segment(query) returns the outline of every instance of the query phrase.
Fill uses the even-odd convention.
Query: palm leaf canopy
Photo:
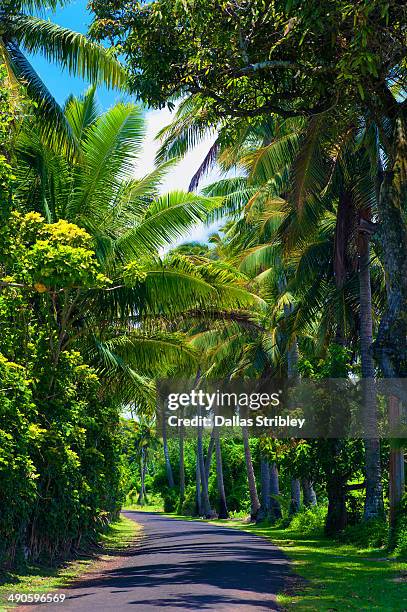
[[[37,210],[51,222],[63,219],[81,226],[91,235],[101,270],[112,282],[106,289],[91,289],[67,298],[72,301],[69,344],[76,343],[109,382],[110,392],[120,394],[125,402],[137,396],[139,404],[145,406],[153,401],[154,386],[150,377],[198,366],[198,356],[174,331],[172,321],[216,312],[225,318],[232,309],[258,310],[262,308],[262,300],[249,291],[249,279],[221,262],[211,262],[203,257],[190,258],[170,253],[172,245],[196,224],[206,222],[217,207],[222,205],[222,198],[178,192],[160,195],[160,183],[172,162],[165,162],[146,175],[136,179],[136,168],[141,155],[145,124],[142,110],[137,106],[121,103],[101,114],[96,100],[95,89],[91,88],[81,99],[70,97],[64,108],[64,116],[78,144],[78,155],[72,160],[66,154],[67,148],[45,138],[34,119],[27,119],[17,142],[18,163],[16,197],[22,207]]]
[[[68,138],[71,152],[76,148],[72,132],[60,107],[27,58],[26,53],[41,55],[51,62],[57,63],[62,69],[66,69],[70,74],[81,77],[95,84],[102,83],[109,88],[116,87],[125,88],[127,80],[126,71],[113,55],[101,46],[93,42],[84,35],[60,26],[38,16],[44,10],[44,3],[39,0],[22,0],[18,2],[5,0],[0,9],[0,62],[6,65],[10,82],[14,86],[18,83],[24,88],[28,96],[34,103],[33,109],[41,118],[41,131],[49,138],[55,138],[56,132],[61,141]],[[45,5],[51,9],[67,3],[52,0]]]

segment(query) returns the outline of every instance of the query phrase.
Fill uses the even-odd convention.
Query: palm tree
[[[271,491],[270,487],[271,483],[270,472],[270,464],[268,460],[261,454],[260,461],[260,470],[261,492],[261,514],[266,518],[270,516],[271,512]]]
[[[78,143],[79,155],[72,161],[66,157],[65,150],[44,138],[35,121],[27,120],[17,142],[18,169],[16,187],[16,201],[27,210],[37,210],[50,222],[63,219],[81,226],[92,236],[101,271],[112,280],[112,285],[104,290],[80,291],[74,288],[65,297],[61,308],[57,309],[60,325],[61,341],[59,349],[77,343],[99,370],[109,384],[109,392],[118,393],[124,402],[133,402],[136,397],[141,406],[154,400],[152,379],[177,365],[186,372],[196,363],[196,356],[180,334],[167,324],[167,317],[180,317],[188,311],[195,315],[206,310],[226,309],[240,303],[252,303],[255,299],[220,267],[190,261],[179,255],[160,256],[158,250],[169,246],[195,224],[205,220],[217,201],[209,198],[176,192],[164,195],[158,193],[160,183],[169,166],[163,165],[141,179],[134,179],[134,167],[141,148],[144,132],[143,111],[134,105],[120,103],[103,114],[99,113],[93,87],[82,99],[69,98],[64,110],[64,116]]]
[[[168,485],[170,489],[173,489],[175,485],[174,480],[172,468],[169,453],[167,433],[167,425],[166,416],[165,414],[162,420],[162,432],[163,448],[165,464],[166,468],[167,478]]]
[[[358,214],[363,218],[376,208],[376,190],[378,159],[377,139],[371,137],[373,128],[369,127],[360,133],[354,130],[343,135],[338,130],[338,126],[330,124],[331,120],[315,120],[306,125],[302,120],[290,125],[291,135],[285,131],[287,126],[265,146],[259,148],[246,158],[250,163],[250,173],[246,184],[258,185],[258,194],[251,199],[252,206],[269,201],[274,215],[277,210],[273,200],[287,192],[285,211],[276,234],[287,253],[294,251],[298,261],[298,251],[315,234],[315,230],[329,211],[335,214],[335,237],[332,250],[332,264],[338,297],[346,304],[342,297],[345,290],[344,282],[355,272],[354,256],[349,256],[349,251],[356,251],[355,242],[358,230],[355,224]],[[371,350],[373,339],[371,295],[368,248],[363,246],[360,255],[360,287],[359,302],[362,376],[366,379],[364,402],[366,418],[372,430],[377,420],[377,411],[373,378],[375,371]],[[365,440],[366,456],[366,490],[365,519],[381,516],[383,507],[381,485],[380,448],[378,440],[369,438]],[[266,260],[270,257],[270,247],[265,239],[257,249],[250,250],[250,258],[259,266],[276,265]],[[344,334],[346,313],[335,305],[335,310],[341,316],[336,321],[337,336],[334,341],[344,342]],[[296,337],[291,333],[287,356],[288,371],[292,370],[292,365],[296,358]],[[299,482],[292,483],[293,507],[299,507]],[[207,194],[219,194],[225,192],[225,184],[206,189]],[[292,305],[284,305],[286,317],[292,309]],[[269,180],[272,175],[279,176],[283,180],[273,181]],[[315,259],[314,279],[318,274],[318,264]],[[361,235],[358,245],[363,244],[367,240]],[[261,225],[265,226],[265,216],[263,212]],[[364,233],[369,225],[365,222]],[[316,243],[317,250],[322,247]]]
[[[198,424],[197,431],[197,464],[199,468],[201,509],[202,515],[208,518],[212,517],[213,515],[209,498],[208,486],[208,482],[205,473],[205,466],[203,448],[203,435],[202,426]]]
[[[215,443],[216,465],[216,474],[218,491],[219,499],[219,511],[218,515],[220,519],[227,519],[229,515],[228,513],[226,496],[223,475],[222,454],[221,447],[221,443],[218,428],[215,431]]]
[[[138,421],[134,421],[134,437],[135,449],[140,462],[140,489],[137,503],[140,505],[144,505],[147,500],[147,496],[145,484],[145,479],[147,472],[149,459],[151,452],[157,449],[159,444],[159,441],[156,435],[154,424],[147,419],[144,418]]]
[[[378,437],[377,421],[378,417],[378,411],[375,382],[375,369],[374,360],[371,350],[373,342],[372,299],[372,295],[370,272],[370,253],[369,234],[365,231],[359,238],[359,273],[360,295],[360,323],[361,363],[362,367],[365,420],[368,431],[365,443],[366,469],[366,492],[364,514],[366,520],[383,516],[384,512],[381,473],[380,441]]]
[[[270,485],[271,507],[271,512],[274,519],[277,520],[282,518],[282,514],[281,505],[279,499],[280,494],[279,485],[279,477],[277,465],[274,461],[270,467]]]
[[[355,129],[341,131],[342,123],[332,116],[321,116],[307,122],[301,119],[281,123],[276,121],[273,126],[263,125],[263,130],[257,125],[251,132],[256,134],[250,138],[250,126],[242,138],[236,137],[232,144],[228,141],[229,152],[224,148],[226,127],[221,125],[218,137],[217,156],[212,152],[208,159],[228,160],[248,168],[248,177],[221,182],[205,190],[206,194],[223,195],[236,205],[252,186],[257,192],[251,196],[250,207],[269,202],[274,209],[273,200],[284,197],[287,205],[277,233],[286,251],[295,249],[315,233],[315,229],[328,211],[336,214],[335,240],[332,252],[338,298],[343,294],[345,277],[353,272],[345,267],[349,261],[347,254],[352,237],[352,224],[357,210],[368,211],[375,203],[371,195],[375,188],[377,161],[373,163],[373,172],[365,165],[377,156],[377,140],[371,138],[372,128],[369,122],[361,137]],[[194,145],[204,126],[204,120],[194,122],[194,113],[205,117],[197,99],[180,107],[175,122],[161,133],[165,138],[161,154],[170,157],[177,148],[181,152]],[[372,338],[369,262],[365,261],[360,278],[360,320],[362,375],[373,383],[374,365],[368,348],[372,343]],[[382,512],[380,449],[378,441],[369,439],[366,443],[366,491],[365,518],[379,516]],[[275,262],[267,262],[273,249],[266,239],[249,253],[250,260],[263,268]],[[374,391],[365,385],[365,410],[368,421],[374,425],[377,418]],[[289,371],[297,352],[295,335],[291,334],[286,352]],[[292,482],[292,508],[298,508],[300,499],[300,482]],[[342,309],[341,316],[336,322],[337,341],[343,342],[345,313]],[[314,492],[308,487],[304,497],[314,499]],[[370,146],[369,156],[360,149],[361,144]],[[241,249],[247,238],[242,241],[238,235],[238,244]],[[293,307],[285,304],[286,316]],[[357,171],[356,181],[354,169],[361,167],[361,160],[364,167]],[[335,202],[338,198],[340,202],[336,211]],[[237,226],[237,236],[243,228]],[[338,314],[342,308],[334,307]],[[264,229],[265,222],[263,213],[262,224]]]
[[[184,446],[184,428],[182,424],[179,428],[179,512],[182,513],[182,505],[184,501],[185,493],[185,469]]]
[[[21,84],[34,104],[33,110],[41,118],[40,125],[43,132],[49,135],[56,131],[65,137],[72,136],[69,125],[60,107],[30,63],[25,53],[40,53],[48,60],[57,63],[73,75],[83,77],[91,83],[103,83],[108,87],[124,87],[126,83],[126,72],[117,60],[101,46],[89,40],[86,36],[57,25],[39,16],[46,8],[55,9],[59,6],[67,3],[60,0],[51,0],[47,2],[40,0],[4,0],[0,8],[0,63],[6,66],[10,86]]]
[[[250,505],[251,509],[250,514],[250,518],[252,521],[256,521],[261,507],[259,500],[256,483],[252,460],[249,442],[249,435],[248,430],[246,426],[242,426],[242,434],[246,466],[250,499]]]

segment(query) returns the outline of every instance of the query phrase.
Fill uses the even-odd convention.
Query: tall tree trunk
[[[278,469],[276,463],[272,463],[270,470],[270,494],[271,510],[273,518],[277,520],[282,518],[282,514],[281,505],[279,499],[280,492],[279,487],[279,478]]]
[[[292,343],[292,344],[287,353],[287,370],[288,378],[294,381],[298,380],[298,362],[299,356],[297,339],[295,338]],[[290,490],[291,488],[291,498],[289,512],[291,516],[300,510],[301,502],[301,493],[300,480],[292,476]],[[286,307],[286,317],[291,310]]]
[[[346,506],[348,473],[342,468],[341,456],[344,445],[346,441],[336,438],[326,441],[325,448],[321,448],[321,451],[327,453],[328,457],[325,470],[326,486],[328,501],[328,508],[325,526],[325,531],[327,535],[333,535],[344,530],[347,525],[347,511]]]
[[[197,449],[200,475],[201,479],[201,493],[202,511],[204,516],[208,518],[212,516],[212,512],[209,499],[208,488],[208,484],[206,479],[205,470],[204,456],[203,451],[203,436],[202,427],[200,424],[198,427],[198,442]]]
[[[389,497],[390,507],[389,516],[391,528],[395,526],[399,505],[403,496],[405,488],[405,477],[404,454],[404,449],[395,448],[391,446],[390,450],[389,471]],[[389,397],[389,421],[390,429],[396,431],[400,424],[401,413],[399,400],[394,397]]]
[[[205,475],[206,481],[208,484],[209,479],[210,469],[213,452],[215,444],[215,426],[212,430],[208,446],[207,454],[205,460]]]
[[[393,146],[389,158],[393,157],[393,165],[384,171],[378,203],[379,221],[379,236],[382,248],[384,268],[386,273],[387,287],[387,306],[381,320],[375,346],[375,355],[386,378],[402,378],[407,376],[407,348],[406,344],[407,330],[407,227],[405,217],[405,202],[407,190],[407,134],[405,114],[406,110],[399,107],[399,114],[394,121]]]
[[[198,516],[202,516],[203,514],[202,506],[201,485],[201,481],[200,466],[198,450],[197,448],[196,459],[196,515]]]
[[[367,437],[364,442],[365,452],[366,491],[364,513],[365,520],[382,517],[384,512],[383,501],[383,495],[381,477],[380,442],[378,438],[377,425],[377,409],[374,360],[371,351],[373,340],[372,307],[370,269],[369,235],[362,235],[359,240],[360,246],[360,266],[359,273],[360,295],[360,333],[363,394],[363,405],[364,423],[367,428]]]
[[[222,459],[220,438],[219,431],[214,431],[215,448],[216,458],[216,473],[218,490],[219,498],[219,519],[227,519],[229,515],[228,514],[227,503],[224,484]]]
[[[327,481],[328,509],[325,527],[325,533],[330,536],[337,534],[344,530],[347,524],[346,497],[347,493],[346,488],[346,481],[339,473],[336,477],[332,477]]]
[[[298,344],[296,338],[292,344],[287,353],[287,370],[288,378],[295,380],[298,376],[298,361],[299,357]]]
[[[259,512],[260,506],[257,490],[252,460],[249,443],[249,439],[248,430],[246,426],[242,426],[242,432],[244,448],[246,467],[248,480],[248,484],[251,506],[251,513],[250,517],[252,521],[256,521]]]
[[[162,421],[162,430],[163,446],[164,454],[166,469],[168,485],[170,488],[174,488],[174,480],[172,468],[170,460],[168,445],[167,432],[167,427],[166,416],[164,413]]]
[[[301,481],[303,493],[303,500],[304,506],[308,507],[317,506],[317,499],[315,491],[313,487],[312,481],[304,477]]]
[[[266,458],[261,456],[260,461],[260,470],[261,492],[261,506],[258,517],[265,518],[269,517],[271,510],[270,485],[270,465]]]
[[[292,515],[298,512],[300,508],[301,502],[301,493],[300,480],[297,478],[291,478],[291,497],[289,513]]]
[[[141,464],[140,468],[141,476],[141,483],[139,496],[138,500],[138,504],[140,505],[144,505],[146,496],[145,484],[146,466],[146,462],[145,451],[144,447],[142,447],[141,452]]]
[[[179,430],[179,485],[180,505],[181,508],[185,495],[185,473],[184,450],[184,428],[181,423]]]

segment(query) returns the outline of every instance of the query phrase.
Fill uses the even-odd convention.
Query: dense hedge
[[[36,501],[37,480],[38,474],[32,459],[34,445],[36,441],[36,426],[37,416],[36,409],[32,401],[32,395],[22,367],[8,361],[0,354],[0,492],[0,560],[13,559],[18,549],[23,545],[30,515]]]
[[[87,541],[94,539],[105,523],[117,513],[121,505],[118,424],[117,408],[102,403],[97,398],[98,379],[90,368],[82,364],[79,353],[65,353],[62,357],[58,389],[54,401],[38,405],[34,404],[30,381],[26,379],[24,369],[0,356],[0,374],[2,382],[0,393],[0,533],[0,555],[3,562],[8,563],[23,555],[35,560],[42,559],[53,560],[59,556],[69,554]]]
[[[119,407],[100,394],[100,382],[94,370],[84,362],[80,352],[71,349],[66,342],[72,330],[62,325],[64,310],[71,308],[79,287],[97,286],[104,282],[97,265],[89,236],[81,229],[64,221],[48,225],[38,213],[22,215],[14,211],[0,231],[1,272],[0,311],[0,556],[2,564],[10,564],[23,558],[52,561],[59,557],[67,555],[95,538],[105,524],[117,514],[121,505],[121,471],[119,423]]]

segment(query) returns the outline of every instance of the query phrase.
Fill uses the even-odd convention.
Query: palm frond
[[[6,45],[5,49],[8,61],[14,74],[18,80],[25,88],[29,97],[35,102],[34,111],[38,117],[38,128],[48,141],[56,140],[61,148],[64,144],[68,150],[72,150],[77,148],[71,128],[62,110],[30,63],[15,43],[11,42]]]
[[[84,137],[88,128],[96,121],[100,113],[100,111],[96,97],[96,86],[93,84],[83,96],[79,98],[72,96],[68,98],[64,106],[64,114],[78,142],[80,142]]]
[[[125,87],[127,82],[127,75],[122,65],[103,47],[89,40],[86,36],[37,17],[20,14],[14,18],[12,23],[13,37],[20,44],[30,53],[40,53],[49,61],[58,63],[72,74],[79,76],[95,84],[102,83],[107,87]]]
[[[142,330],[135,330],[116,335],[104,341],[100,340],[100,344],[112,354],[116,355],[131,368],[146,376],[154,377],[167,376],[172,369],[182,369],[184,373],[190,370],[192,374],[197,368],[198,356],[188,343],[182,334],[159,331],[152,331],[148,333]]]
[[[83,163],[87,172],[78,167],[76,185],[66,213],[71,219],[75,219],[89,228],[96,229],[102,221],[123,181],[128,180],[132,175],[137,157],[140,151],[144,134],[144,122],[141,110],[133,105],[119,103],[101,116],[87,129],[86,136],[82,146],[83,154]]]
[[[293,165],[294,187],[292,191],[292,199],[294,207],[301,213],[306,199],[311,192],[317,192],[322,190],[324,182],[326,169],[324,164],[321,139],[323,134],[322,130],[325,117],[321,114],[310,119],[305,132],[300,148],[299,153]]]
[[[277,268],[281,267],[281,252],[278,246],[274,244],[264,244],[252,248],[243,253],[240,268],[243,272],[251,276],[251,277],[256,276],[263,271],[272,267]]]
[[[209,150],[203,161],[189,183],[188,191],[193,192],[198,188],[199,184],[204,176],[213,168],[216,162],[220,149],[220,143],[218,138],[212,145]]]
[[[36,11],[36,12],[45,10],[47,8],[54,10],[59,7],[67,6],[73,0],[47,0],[46,4],[43,0],[18,0],[16,3],[19,11],[31,12]]]
[[[162,142],[162,143],[156,155],[156,163],[160,163],[175,158],[182,158],[192,149],[196,147],[202,140],[215,131],[209,126],[206,120],[206,113],[203,100],[200,96],[190,96],[183,100],[180,104],[173,120],[168,126],[166,126],[157,134],[156,139]]]
[[[95,337],[94,343],[95,349],[94,353],[89,355],[97,370],[102,377],[110,394],[114,396],[124,404],[129,403],[136,404],[143,411],[149,412],[154,409],[156,401],[156,391],[154,381],[146,376],[141,375],[132,368],[118,355],[102,342],[98,341]]]
[[[155,253],[162,247],[169,246],[184,235],[191,228],[195,225],[206,220],[209,212],[214,206],[214,200],[189,193],[177,192],[172,192],[158,198],[145,210],[145,214],[136,227],[130,230],[117,240],[115,247],[116,251],[121,253],[126,257],[131,257]]]
[[[295,159],[299,149],[300,143],[300,130],[288,134],[284,134],[273,140],[269,145],[259,148],[253,153],[248,155],[243,159],[243,163],[249,168],[249,182],[257,184],[260,183],[266,183],[287,168],[291,167]]]

